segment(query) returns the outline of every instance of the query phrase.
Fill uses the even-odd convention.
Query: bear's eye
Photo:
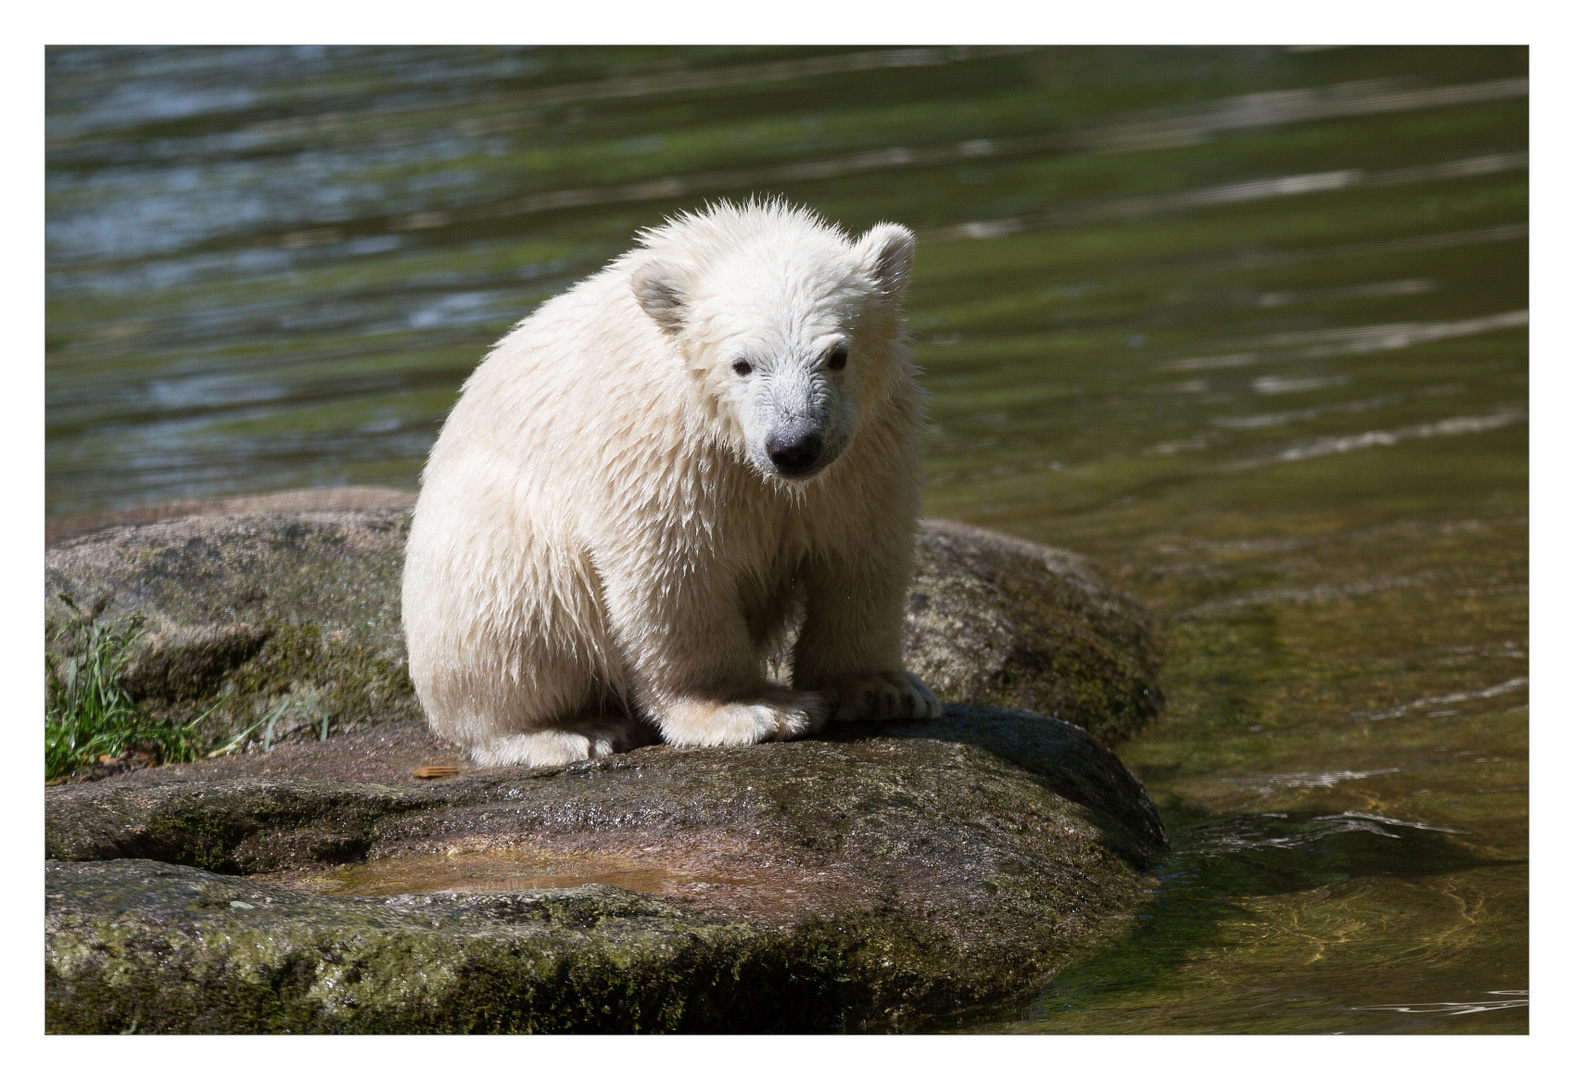
[[[827,359],[827,365],[830,370],[841,370],[845,368],[848,360],[848,352],[845,346],[837,346],[829,355]]]
[[[747,360],[739,359],[732,364],[732,368],[735,373],[740,376],[747,376],[752,372],[753,367]]]

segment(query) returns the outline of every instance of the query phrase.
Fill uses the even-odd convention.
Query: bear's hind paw
[[[848,677],[841,680],[834,686],[836,703],[832,719],[838,722],[900,720],[931,720],[941,717],[942,707],[937,697],[917,677],[906,671],[895,671]]]
[[[818,693],[773,688],[750,700],[721,702],[691,701],[676,703],[663,710],[660,725],[665,741],[676,746],[748,745],[762,742],[788,740],[820,730],[826,722],[828,711],[826,700]]]

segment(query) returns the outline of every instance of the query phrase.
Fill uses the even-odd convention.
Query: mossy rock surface
[[[1109,743],[1132,736],[1158,713],[1163,703],[1157,680],[1163,657],[1161,639],[1152,614],[1137,600],[1103,582],[1089,561],[1079,555],[953,521],[924,520],[918,534],[915,578],[907,600],[904,628],[905,662],[943,700],[1019,708],[1048,714],[1085,728]]]
[[[67,594],[81,610],[106,621],[141,614],[145,632],[122,681],[148,713],[187,722],[212,709],[199,734],[219,744],[286,706],[273,726],[272,741],[318,738],[325,718],[330,732],[347,733],[385,722],[418,719],[422,716],[410,679],[399,614],[400,582],[409,508],[242,512],[118,526],[50,548],[46,554],[46,649],[63,654],[76,643],[62,632],[73,614],[59,597]],[[250,740],[255,749],[265,741],[260,729]]]
[[[950,1012],[1028,988],[1079,947],[1116,932],[1149,883],[1143,874],[1166,843],[1151,801],[1115,756],[1079,727],[1019,710],[952,705],[935,723],[840,726],[824,738],[749,747],[677,750],[661,745],[561,769],[474,769],[412,721],[341,738],[52,789],[46,793],[46,1023],[50,1031],[791,1031],[920,1029]],[[417,781],[410,772],[418,765],[453,765],[448,779]]]
[[[126,674],[127,687],[149,713],[186,722],[212,708],[200,734],[220,744],[286,706],[272,728],[272,743],[318,738],[325,718],[330,734],[353,733],[377,724],[420,719],[399,622],[400,580],[412,495],[381,489],[324,489],[204,504],[179,504],[120,515],[128,521],[79,536],[57,529],[63,541],[46,551],[46,648],[62,657],[74,646],[60,634],[70,617],[60,593],[102,620],[141,614],[147,631]],[[919,533],[917,574],[908,600],[904,640],[908,665],[945,700],[1023,708],[1059,717],[1113,742],[1129,736],[1158,711],[1159,639],[1150,614],[1138,602],[1108,586],[1078,556],[964,525],[926,520]],[[249,739],[250,750],[263,748],[262,730]],[[142,521],[161,512],[186,516]]]

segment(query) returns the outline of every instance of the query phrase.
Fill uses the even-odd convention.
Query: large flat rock
[[[408,678],[397,603],[411,497],[362,489],[144,509],[64,539],[46,552],[46,644],[59,662],[75,647],[63,594],[96,618],[145,620],[125,685],[148,713],[185,720],[211,709],[202,734],[217,743],[284,707],[268,741],[256,731],[237,753],[191,764],[151,767],[46,792],[46,1020],[52,1031],[752,1031],[905,1030],[1032,985],[1075,949],[1119,931],[1166,839],[1148,795],[1099,739],[1126,736],[1157,711],[1158,639],[1148,613],[1073,555],[958,524],[923,522],[904,635],[908,662],[951,705],[932,723],[837,726],[814,740],[684,751],[658,745],[562,769],[478,769],[426,730]]]
[[[272,743],[318,738],[325,719],[331,735],[422,717],[409,678],[399,618],[399,588],[412,496],[384,489],[323,489],[203,504],[170,504],[75,525],[109,525],[81,536],[62,526],[63,541],[46,552],[45,597],[46,647],[60,659],[76,647],[61,594],[103,620],[141,614],[146,632],[125,677],[127,688],[149,714],[189,721],[211,709],[200,734],[219,744],[284,707],[273,728]],[[1025,708],[1066,720],[1111,741],[1129,736],[1158,711],[1159,638],[1149,613],[1138,602],[1101,582],[1088,563],[1075,555],[965,525],[926,520],[919,531],[917,572],[907,605],[904,641],[908,664],[946,701]],[[264,735],[258,730],[247,745],[260,751]]]
[[[1113,932],[1147,885],[1143,873],[1165,840],[1149,798],[1110,751],[1077,726],[1018,710],[953,705],[936,723],[842,726],[828,738],[750,747],[677,750],[660,745],[569,768],[481,770],[465,764],[415,722],[191,765],[158,768],[47,791],[46,1023],[51,1031],[779,1031],[911,1029],[938,1015],[1026,988],[1079,946]],[[414,767],[454,764],[450,779],[415,780]]]

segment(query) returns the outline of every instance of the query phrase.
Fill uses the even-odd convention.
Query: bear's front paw
[[[559,720],[551,727],[529,732],[501,736],[478,743],[470,748],[470,758],[482,767],[511,766],[539,767],[563,765],[625,752],[650,741],[633,720],[613,717],[591,717]]]
[[[819,730],[824,726],[828,711],[825,699],[818,693],[773,688],[748,699],[722,702],[706,701],[683,701],[672,703],[663,710],[658,722],[665,740],[675,746],[747,745],[761,742],[791,739]]]
[[[915,676],[905,670],[847,677],[835,684],[836,702],[833,719],[839,722],[881,720],[926,720],[940,717],[942,709],[939,699]]]

